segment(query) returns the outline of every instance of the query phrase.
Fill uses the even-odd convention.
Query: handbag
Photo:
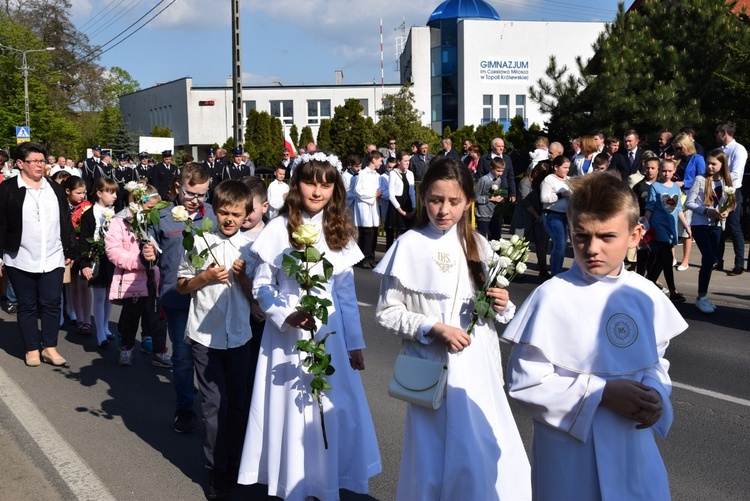
[[[442,405],[447,378],[447,365],[441,362],[419,358],[403,354],[399,354],[396,360],[393,377],[389,385],[388,394],[392,397],[423,407],[436,410]]]
[[[425,359],[404,354],[398,354],[394,368],[394,374],[388,388],[389,396],[423,407],[434,410],[439,409],[443,402],[447,380],[447,363]],[[451,315],[451,320],[455,312],[458,290],[461,274],[461,260],[459,260],[458,276]]]

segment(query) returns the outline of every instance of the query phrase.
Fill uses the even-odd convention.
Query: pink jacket
[[[105,238],[105,249],[107,257],[114,265],[115,269],[110,289],[109,299],[112,300],[137,297],[148,297],[147,280],[147,268],[141,258],[139,241],[131,230],[128,222],[118,214],[111,222]],[[151,269],[153,270],[155,283],[159,284],[159,269],[155,264]]]

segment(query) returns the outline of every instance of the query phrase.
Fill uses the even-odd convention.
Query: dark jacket
[[[0,251],[14,253],[19,250],[23,231],[23,206],[26,194],[26,188],[19,187],[17,178],[13,177],[0,184]],[[60,235],[65,257],[72,259],[77,258],[78,250],[75,235],[71,220],[71,213],[64,189],[57,183],[47,181],[57,197],[60,211]]]
[[[613,156],[609,166],[610,170],[614,166],[620,173],[626,183],[629,176],[641,170],[641,161],[644,149],[638,146],[635,151],[634,160],[631,167],[628,162],[628,150],[618,150]]]
[[[503,154],[502,157],[505,163],[505,169],[501,177],[502,179],[507,181],[508,197],[516,197],[515,175],[511,158],[507,154]],[[480,157],[475,175],[477,180],[488,174],[491,169],[491,153],[487,153],[481,157]]]
[[[423,177],[427,171],[430,165],[431,160],[435,157],[433,154],[428,153],[423,160],[418,152],[417,154],[411,156],[409,168],[414,174],[417,181],[421,181]]]

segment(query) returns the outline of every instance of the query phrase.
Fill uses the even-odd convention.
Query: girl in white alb
[[[380,457],[374,428],[358,370],[364,369],[363,349],[365,345],[360,320],[352,267],[364,257],[352,238],[354,231],[345,208],[346,194],[339,172],[329,161],[316,158],[306,154],[293,174],[290,191],[280,215],[269,222],[253,244],[252,251],[258,257],[252,292],[266,315],[238,481],[242,484],[267,483],[269,495],[299,501],[313,496],[323,501],[339,499],[339,488],[364,494],[368,493],[368,479],[381,471]],[[315,290],[315,295],[332,300],[327,325],[321,325],[308,313],[296,309],[303,292],[293,276],[289,278],[282,268],[283,257],[296,249],[289,240],[301,223],[315,225],[322,235],[315,246],[334,266],[333,274],[323,290]],[[310,327],[318,341],[332,331],[325,344],[336,371],[326,378],[333,388],[321,393],[328,447],[324,447],[318,405],[313,399],[309,384],[312,377],[302,365],[305,356],[296,348],[296,341],[310,338]],[[310,270],[312,274],[323,273],[318,262]]]
[[[438,161],[427,172],[419,189],[423,204],[422,224],[399,238],[374,271],[383,277],[376,316],[380,325],[403,339],[402,353],[421,358],[446,362],[448,367],[447,385],[443,405],[435,411],[407,403],[399,482],[396,500],[526,500],[531,498],[529,463],[503,388],[502,363],[499,342],[494,322],[478,324],[470,336],[465,331],[470,321],[477,276],[487,273],[483,262],[491,256],[492,251],[487,241],[469,228],[467,211],[474,197],[470,171],[457,161],[448,158]],[[492,288],[488,291],[494,299],[495,322],[506,323],[516,310],[504,289]]]

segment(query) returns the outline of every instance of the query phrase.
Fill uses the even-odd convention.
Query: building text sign
[[[479,62],[479,70],[480,80],[488,82],[497,81],[529,81],[529,60],[485,59],[484,59]]]

